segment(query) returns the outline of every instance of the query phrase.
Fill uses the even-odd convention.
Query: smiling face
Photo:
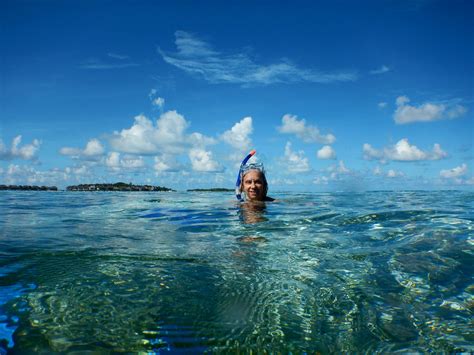
[[[246,196],[247,200],[252,201],[264,201],[266,196],[266,181],[264,176],[261,171],[255,170],[250,170],[243,176],[242,185],[242,189]]]

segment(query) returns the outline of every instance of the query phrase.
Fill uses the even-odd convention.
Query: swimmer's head
[[[252,201],[265,201],[267,196],[268,188],[268,184],[266,178],[264,169],[263,164],[259,163],[251,163],[253,164],[244,165],[241,169],[241,189],[245,194],[247,200]]]

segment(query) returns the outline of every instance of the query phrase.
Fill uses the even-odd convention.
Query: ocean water
[[[0,194],[0,353],[99,351],[128,352],[244,352],[257,351],[302,353],[429,351],[446,352],[474,351],[473,307],[474,221],[474,193],[457,191],[426,192],[302,193],[276,193],[277,202],[256,206],[235,203],[231,193],[34,192],[6,191]]]

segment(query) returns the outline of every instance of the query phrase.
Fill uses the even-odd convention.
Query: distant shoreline
[[[81,192],[88,191],[86,192],[103,191],[126,191],[130,192],[139,191],[162,191],[166,192],[171,191],[177,191],[170,188],[160,186],[127,184],[119,182],[120,183],[108,184],[83,184],[67,186],[65,190],[61,190],[54,186],[17,185],[0,185],[0,190],[30,191],[62,191]],[[223,188],[198,188],[194,189],[188,189],[187,192],[233,192],[233,189]]]
[[[0,185],[0,190],[10,190],[31,191],[58,191],[58,188],[55,186],[42,186],[22,185]]]
[[[90,192],[97,191],[126,191],[130,192],[141,191],[153,191],[151,192],[160,191],[176,191],[170,188],[160,186],[127,184],[120,182],[119,183],[107,184],[81,184],[77,185],[67,186],[65,190],[61,190],[54,186],[46,186],[24,185],[0,185],[0,190],[7,191],[5,190],[22,191],[74,191],[72,192],[81,191],[86,191]]]
[[[176,191],[166,187],[159,186],[145,185],[135,185],[130,183],[128,184],[122,182],[111,184],[83,184],[68,186],[65,191],[167,191]]]

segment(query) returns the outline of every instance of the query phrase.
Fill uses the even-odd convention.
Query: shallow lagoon
[[[474,193],[456,191],[422,192],[310,193],[274,193],[279,202],[269,203],[263,208],[243,208],[227,193],[27,192],[1,192],[0,208],[0,352],[37,352],[94,351],[219,352],[261,350],[284,352],[315,352],[474,351],[472,315],[474,304],[472,270],[474,263]]]

